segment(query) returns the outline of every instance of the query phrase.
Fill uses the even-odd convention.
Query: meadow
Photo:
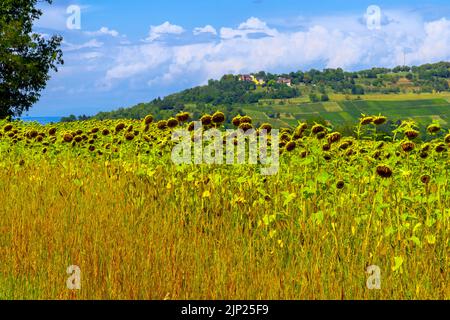
[[[0,299],[449,299],[450,191],[448,182],[450,135],[436,123],[427,128],[432,142],[423,143],[413,121],[406,121],[396,129],[392,141],[381,142],[375,139],[377,127],[388,119],[378,115],[379,107],[373,102],[339,102],[337,106],[350,111],[365,103],[373,108],[375,115],[355,121],[358,137],[346,137],[321,125],[308,126],[302,122],[281,132],[280,167],[277,175],[262,176],[258,165],[174,165],[171,159],[173,129],[189,126],[186,113],[166,121],[152,122],[151,115],[142,120],[121,120],[89,121],[43,125],[20,122],[0,122]],[[66,268],[72,265],[80,266],[81,273],[81,290],[68,290]],[[377,265],[381,271],[381,290],[368,290],[367,285],[367,266]],[[220,113],[202,118],[205,129],[214,126],[220,128],[223,118]],[[250,117],[236,117],[233,122],[240,127],[249,129]],[[431,100],[422,103],[439,109],[444,102]]]

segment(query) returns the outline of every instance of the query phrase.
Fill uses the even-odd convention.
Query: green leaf
[[[394,266],[392,267],[392,271],[396,272],[397,271],[402,267],[404,261],[402,257],[395,257],[394,260]]]
[[[413,241],[415,245],[419,246],[417,247],[422,247],[422,244],[419,238],[415,236],[414,236],[409,239],[409,240]]]

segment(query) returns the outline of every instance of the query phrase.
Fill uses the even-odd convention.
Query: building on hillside
[[[239,79],[241,80],[239,81],[251,82],[255,83],[257,85],[264,85],[265,83],[265,81],[261,78],[257,78],[253,75],[243,74],[245,75],[240,75]]]
[[[280,77],[279,77],[277,81],[278,84],[284,84],[290,87],[292,86],[292,82],[291,79]]]
[[[241,80],[239,81],[244,81],[249,82],[253,81],[253,76],[247,74],[245,75],[240,75],[239,79]]]

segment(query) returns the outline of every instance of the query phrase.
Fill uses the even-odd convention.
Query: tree
[[[57,65],[64,63],[62,59],[62,52],[60,48],[62,37],[58,36],[53,36],[47,39],[43,36],[33,32],[33,23],[42,15],[42,11],[36,8],[37,0],[0,0],[0,119],[10,116],[19,116],[24,112],[28,111],[31,106],[39,100],[41,92],[50,78],[49,71],[57,71]],[[52,0],[42,0],[51,4]]]
[[[316,95],[318,94],[312,93],[309,95],[310,101],[311,102],[315,103],[320,101],[319,97]]]

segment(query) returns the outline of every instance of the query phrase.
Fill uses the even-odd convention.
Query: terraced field
[[[355,123],[362,114],[382,114],[386,116],[391,120],[395,121],[403,119],[412,119],[421,125],[425,126],[434,121],[438,121],[445,127],[450,121],[450,102],[444,98],[437,98],[435,99],[407,100],[372,100],[337,101],[314,103],[304,103],[296,104],[288,103],[259,106],[257,105],[250,105],[243,108],[256,122],[269,122],[273,125],[278,126],[294,126],[300,121],[323,119],[327,120],[336,125],[348,123]]]

